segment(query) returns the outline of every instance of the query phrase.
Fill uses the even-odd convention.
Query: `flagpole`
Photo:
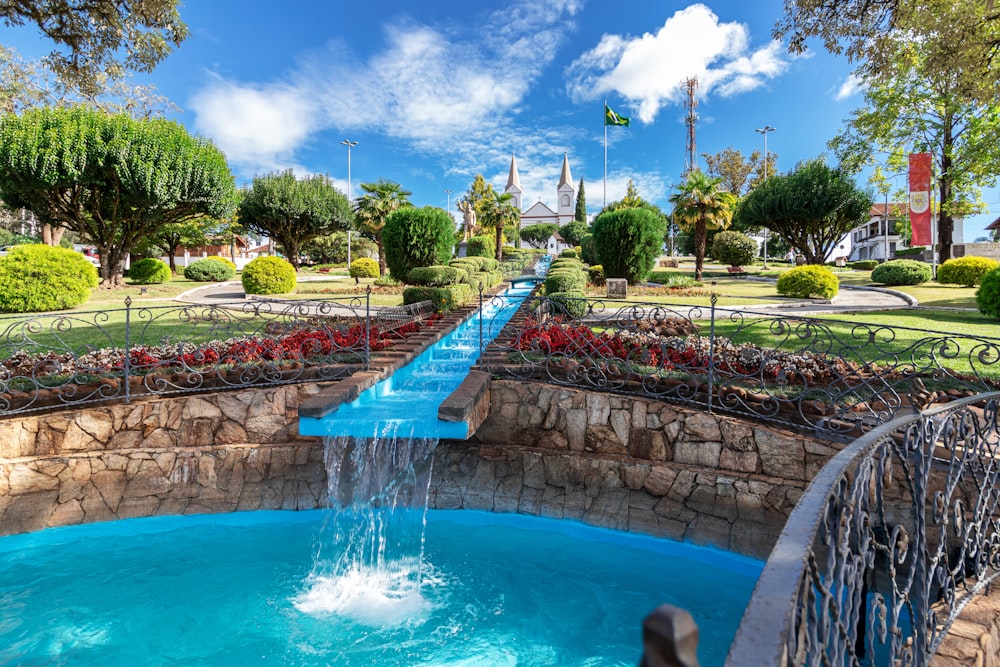
[[[607,104],[605,98],[604,105],[604,116],[603,120],[604,130],[604,171],[603,188],[604,192],[603,197],[603,206],[606,207],[606,192],[607,170]]]

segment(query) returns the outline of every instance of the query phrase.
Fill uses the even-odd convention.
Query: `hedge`
[[[71,249],[38,244],[13,246],[7,255],[0,257],[0,312],[22,313],[61,310],[72,308],[85,302],[99,282],[97,270],[82,254]]]
[[[425,267],[417,267],[411,270],[407,275],[407,283],[413,285],[435,287],[439,287],[461,282],[461,274],[466,273],[460,269],[449,266],[437,265]]]
[[[473,301],[473,294],[469,285],[461,283],[440,287],[408,287],[403,290],[403,303],[406,305],[429,300],[433,302],[437,312],[446,312],[463,306]]]
[[[781,274],[777,282],[777,290],[780,295],[802,298],[810,298],[815,297],[827,299],[832,299],[839,292],[839,281],[829,268],[819,265],[806,265],[792,269]]]
[[[184,277],[195,282],[220,282],[229,280],[233,278],[236,271],[224,263],[212,259],[206,258],[194,261],[184,269]]]
[[[165,262],[156,258],[146,258],[135,261],[131,266],[126,275],[130,280],[132,284],[144,285],[153,284],[161,284],[167,282],[171,279],[172,275],[169,265]]]
[[[1000,265],[996,260],[984,257],[970,255],[965,257],[950,259],[939,266],[937,276],[937,282],[941,284],[954,284],[971,287],[979,284],[983,276]]]
[[[293,266],[282,258],[266,256],[253,259],[244,269],[242,275],[242,283],[246,293],[259,295],[292,293],[296,286],[296,274]]]
[[[892,286],[901,285],[915,285],[930,281],[932,276],[931,267],[926,263],[914,260],[893,260],[882,264],[872,270],[871,278],[873,282]]]

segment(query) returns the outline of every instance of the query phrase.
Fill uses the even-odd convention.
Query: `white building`
[[[872,259],[886,261],[894,258],[896,251],[909,247],[898,233],[896,225],[905,218],[908,207],[907,203],[890,202],[874,204],[871,209],[869,221],[851,230],[846,239],[840,243],[848,246],[845,254],[851,261]],[[952,243],[957,244],[964,244],[964,218],[957,216],[953,219],[954,225]],[[936,214],[932,219],[932,229],[936,229],[937,219]]]
[[[568,154],[564,153],[564,158],[559,182],[556,191],[557,202],[555,210],[540,200],[525,210],[524,208],[523,195],[516,163],[516,158],[512,155],[508,179],[504,192],[511,195],[512,202],[521,212],[521,229],[533,225],[550,223],[562,226],[574,220],[575,214],[575,201],[576,193],[568,161]]]

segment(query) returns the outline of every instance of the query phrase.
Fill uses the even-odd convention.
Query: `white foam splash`
[[[310,580],[307,590],[292,600],[294,606],[301,612],[316,616],[334,615],[367,625],[376,626],[392,626],[418,623],[427,616],[433,606],[421,595],[419,582],[407,570],[390,573],[353,569],[340,576],[316,576]]]

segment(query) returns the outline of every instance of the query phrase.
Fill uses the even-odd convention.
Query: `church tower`
[[[575,191],[568,161],[568,154],[564,152],[564,159],[559,183],[557,189],[557,213],[560,227],[573,221],[575,214]]]
[[[508,180],[503,193],[511,195],[511,204],[520,211],[522,208],[522,190],[514,154],[512,153]]]

